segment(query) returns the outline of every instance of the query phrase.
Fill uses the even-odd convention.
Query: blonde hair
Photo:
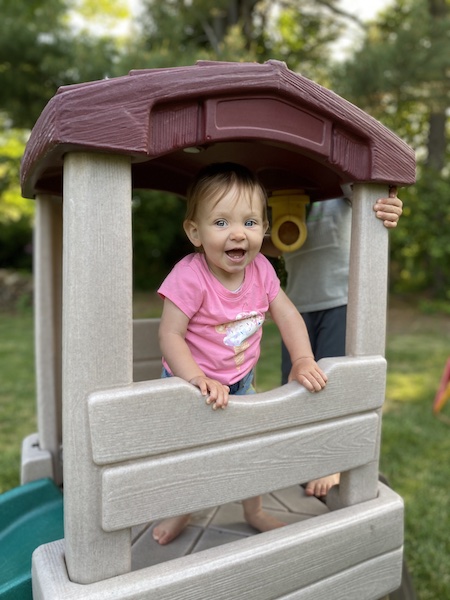
[[[265,225],[268,224],[267,204],[267,195],[265,189],[254,174],[244,166],[230,162],[214,163],[203,168],[198,174],[189,188],[187,195],[187,205],[185,217],[185,221],[195,221],[198,206],[203,202],[208,201],[212,202],[214,206],[233,189],[237,188],[236,200],[243,198],[247,199],[251,203],[256,195],[261,201],[263,209],[263,221]]]

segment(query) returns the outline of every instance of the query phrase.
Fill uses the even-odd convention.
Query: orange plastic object
[[[450,396],[450,358],[449,358],[444,369],[440,384],[433,403],[433,411],[436,415],[443,407]]]

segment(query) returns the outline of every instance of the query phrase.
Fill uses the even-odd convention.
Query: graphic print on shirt
[[[249,343],[245,341],[261,328],[264,322],[265,318],[263,313],[255,311],[240,313],[236,316],[235,321],[216,326],[217,333],[225,334],[224,340],[224,344],[234,348],[235,354],[235,363],[238,368],[244,361],[245,356],[244,353],[245,349],[249,347]]]

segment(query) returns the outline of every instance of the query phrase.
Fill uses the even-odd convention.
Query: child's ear
[[[197,225],[194,221],[190,220],[186,220],[183,224],[184,231],[192,244],[196,247],[201,247],[201,242],[199,238],[199,233]]]

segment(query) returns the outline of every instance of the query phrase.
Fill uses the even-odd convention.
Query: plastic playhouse
[[[382,407],[385,394],[386,362],[384,358],[389,234],[371,210],[376,199],[387,195],[389,185],[406,186],[415,182],[414,151],[377,121],[347,101],[273,60],[264,64],[200,62],[188,67],[135,71],[126,76],[60,88],[38,119],[26,148],[22,168],[22,195],[36,200],[35,273],[36,357],[38,432],[23,441],[22,483],[45,479],[64,486],[64,538],[38,546],[32,557],[32,587],[34,600],[174,600],[197,599],[234,600],[379,599],[401,586],[403,545],[403,501],[378,478]],[[183,196],[194,173],[206,163],[231,160],[256,171],[272,197],[295,194],[318,201],[342,195],[341,185],[353,184],[353,217],[346,356],[320,361],[329,378],[327,389],[313,396],[295,382],[251,397],[235,397],[220,415],[206,408],[197,389],[177,377],[161,381],[156,319],[133,321],[131,191],[140,188],[162,190]],[[291,502],[294,517],[301,494],[300,482],[341,471],[341,483],[327,496],[327,506],[313,498],[320,509],[280,529],[256,535],[240,535],[194,548],[195,542],[175,557],[173,548],[163,560],[151,558],[161,549],[141,541],[149,523],[168,516],[198,511],[203,515],[219,505],[238,506],[240,499],[262,494],[286,506]],[[302,230],[302,220],[290,219]],[[212,534],[213,526],[198,527]]]

